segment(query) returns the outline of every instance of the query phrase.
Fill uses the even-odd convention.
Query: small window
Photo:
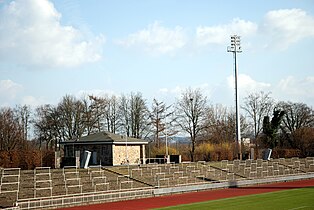
[[[107,148],[108,147],[104,146],[102,148],[102,155],[105,155],[107,152]]]
[[[69,146],[65,146],[65,156],[68,157],[74,157],[74,146],[72,145],[67,145]]]

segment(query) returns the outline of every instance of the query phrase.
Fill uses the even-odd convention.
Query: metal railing
[[[50,194],[51,197],[52,195],[52,181],[50,167],[36,167],[34,170],[34,197],[35,199],[38,195],[37,193],[38,191],[49,190]]]
[[[0,189],[0,193],[16,193],[16,201],[18,198],[20,187],[20,168],[2,168],[1,170]]]
[[[155,175],[162,175],[162,177],[154,177],[154,181],[159,188],[154,190],[162,192],[168,192],[165,188],[174,189],[178,191],[186,191],[193,190],[210,189],[214,187],[223,187],[228,186],[229,181],[238,181],[239,184],[247,184],[245,183],[253,184],[274,181],[281,181],[285,179],[289,179],[293,180],[307,176],[314,177],[314,173],[310,174],[300,174],[299,170],[299,165],[295,164],[292,166],[280,164],[276,161],[263,162],[263,161],[256,162],[251,160],[247,161],[237,162],[237,167],[224,167],[231,163],[225,160],[222,168],[216,167],[208,166],[203,163],[192,163],[188,162],[181,165],[169,165],[169,168],[160,167],[157,165],[149,165],[145,168],[141,167],[141,172],[151,176],[153,171],[156,172]],[[82,203],[109,202],[137,198],[145,196],[154,196],[154,192],[152,192],[152,188],[145,189],[141,188],[133,188],[133,183],[128,175],[117,176],[117,184],[120,186],[120,191],[108,191],[108,187],[107,184],[103,187],[107,187],[107,191],[101,191],[90,193],[84,193],[68,195],[45,197],[43,198],[18,200],[17,203],[21,209],[30,209],[59,207],[79,204]],[[222,182],[220,183],[215,183],[213,184],[205,178],[211,178],[212,175],[215,180]],[[131,189],[121,190],[123,187],[120,185],[131,185]],[[71,173],[76,174],[78,173],[77,168],[73,168]],[[310,159],[306,166],[310,167],[312,159]],[[201,170],[196,171],[197,165],[201,166]],[[93,178],[93,174],[90,170],[89,178]],[[239,172],[244,175],[239,177],[241,178],[236,177]],[[175,185],[173,187],[169,186],[171,182]],[[295,160],[296,163],[299,164],[299,160]],[[170,171],[171,166],[172,168],[175,172]],[[289,169],[289,172],[285,172],[285,169]],[[104,184],[108,182],[105,178]],[[64,174],[69,170],[64,170]],[[280,166],[283,169],[279,170]],[[276,169],[278,172],[274,173]],[[295,166],[296,170],[293,170]]]
[[[69,195],[55,196],[38,198],[26,199],[22,199],[17,201],[17,205],[19,209],[34,209],[51,208],[55,208],[67,206],[71,206],[79,204],[88,203],[107,202],[111,202],[120,200],[133,199],[144,197],[153,196],[154,190],[153,188],[149,188],[145,189],[141,188],[142,189],[136,189],[125,191],[100,192],[96,193],[86,193]]]

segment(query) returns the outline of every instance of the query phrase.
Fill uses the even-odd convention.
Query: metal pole
[[[234,52],[235,71],[235,89],[236,107],[236,133],[237,143],[238,151],[240,156],[240,160],[242,160],[241,142],[240,122],[239,109],[239,101],[238,84],[238,74],[237,57],[237,51]]]
[[[168,142],[167,127],[167,117],[165,117],[165,134],[166,148],[166,154],[168,160]]]
[[[231,38],[231,45],[232,46],[228,47],[228,52],[232,52],[234,57],[234,61],[235,81],[235,93],[236,113],[236,146],[237,152],[239,156],[240,160],[242,160],[241,141],[240,119],[239,112],[239,102],[238,83],[238,75],[237,56],[237,52],[242,52],[240,44],[240,36],[234,35],[232,35]]]
[[[194,147],[195,145],[194,146],[195,141],[194,143],[195,138],[194,125],[194,116],[193,109],[194,111],[193,102],[193,98],[190,98],[191,104],[191,123],[190,127],[191,131],[191,136],[192,150],[191,161],[194,162]]]

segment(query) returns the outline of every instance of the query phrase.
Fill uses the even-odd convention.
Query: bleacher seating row
[[[231,161],[225,160],[218,162],[207,162],[203,161],[195,162],[185,162],[178,164],[161,164],[153,163],[141,165],[129,165],[114,167],[106,167],[96,166],[85,169],[79,169],[76,167],[66,167],[62,169],[51,169],[48,167],[38,167],[33,170],[21,170],[18,168],[2,168],[0,172],[1,176],[0,189],[0,207],[5,207],[14,205],[17,201],[27,199],[63,195],[80,194],[90,192],[108,192],[126,190],[134,190],[148,187],[153,188],[174,187],[188,185],[196,185],[239,180],[246,179],[264,179],[269,177],[284,176],[290,176],[314,172],[314,157],[309,158],[273,159],[269,161],[259,160],[244,160],[246,161],[235,160]]]
[[[223,160],[219,162],[207,162],[201,161],[194,163],[188,162],[184,162],[180,164],[148,164],[130,168],[125,167],[113,168],[117,173],[124,174],[130,174],[132,179],[140,180],[155,187],[163,187],[176,186],[188,184],[199,184],[213,182],[219,182],[235,180],[247,179],[264,178],[278,176],[282,176],[295,175],[310,172],[314,172],[314,158],[307,158],[303,159],[295,158],[290,159],[274,159],[267,161],[259,159],[257,160],[248,160],[244,161],[236,160],[233,161]]]

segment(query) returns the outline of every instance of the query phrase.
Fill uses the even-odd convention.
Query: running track
[[[304,180],[289,182],[278,183],[246,187],[233,188],[212,190],[206,191],[177,194],[166,196],[155,197],[147,198],[125,201],[106,203],[100,204],[96,204],[84,206],[79,206],[67,208],[62,208],[65,210],[91,210],[89,209],[98,210],[108,209],[113,210],[140,210],[156,208],[192,203],[233,197],[237,196],[241,196],[253,194],[257,194],[269,192],[273,192],[283,190],[306,187],[314,186],[314,179],[310,179],[308,180]]]

